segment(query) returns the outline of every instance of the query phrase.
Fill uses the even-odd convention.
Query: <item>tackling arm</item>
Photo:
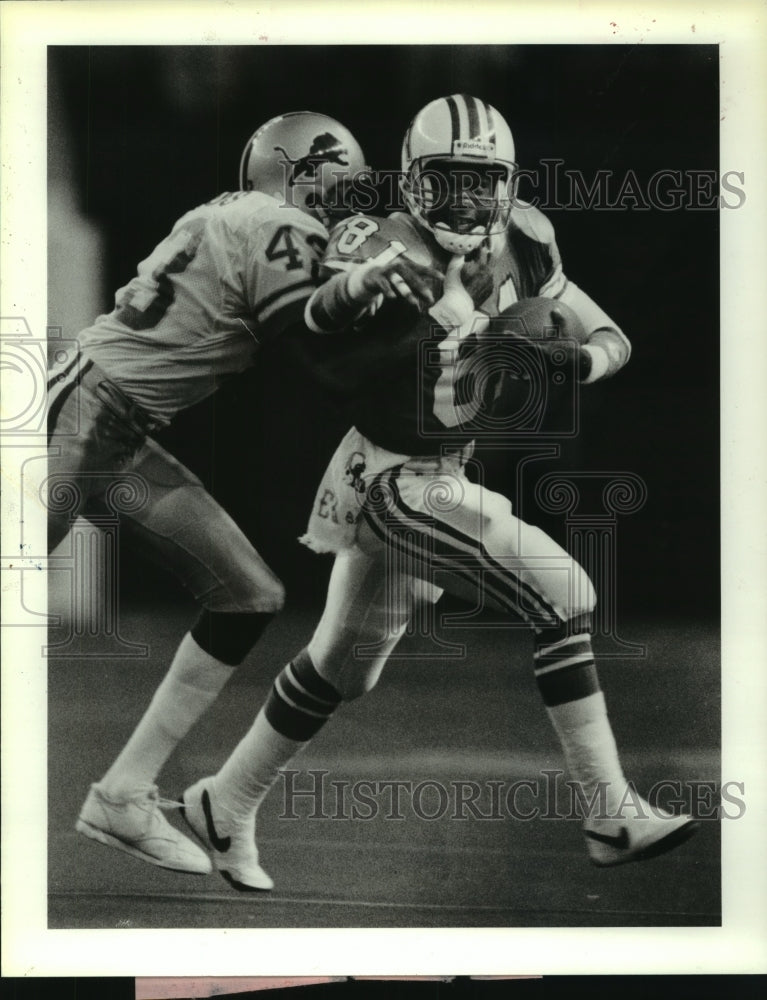
[[[451,331],[474,316],[474,297],[487,298],[487,280],[485,275],[468,275],[466,287],[461,276],[465,258],[454,256],[445,274],[402,257],[397,260],[397,267],[371,268],[363,263],[335,275],[315,290],[306,307],[305,327],[297,328],[288,340],[295,360],[314,375],[327,390],[342,398],[358,392],[361,386],[382,381],[410,366],[418,351],[417,344],[433,335],[435,325]],[[407,278],[408,295],[399,290],[388,295],[373,284],[366,293],[393,299],[377,314],[369,301],[366,307],[357,297],[356,289],[363,279],[375,271],[383,274],[386,281]],[[365,325],[354,326],[364,314]],[[442,293],[437,299],[432,289]],[[333,336],[314,336],[318,333]]]

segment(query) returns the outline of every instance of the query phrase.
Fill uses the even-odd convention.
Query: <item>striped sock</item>
[[[212,780],[213,790],[218,809],[226,810],[234,821],[251,821],[258,807],[278,777],[279,772],[321,728],[342,701],[338,692],[318,674],[307,651],[303,650],[284,669],[277,678],[264,706],[258,714],[251,728]]]
[[[590,621],[586,615],[563,623],[556,629],[550,629],[536,635],[536,649],[534,655],[534,674],[545,705],[549,707],[587,697],[600,690],[589,633]]]
[[[541,634],[536,638],[535,669],[536,680],[550,719],[562,746],[570,778],[579,784],[586,797],[590,800],[601,791],[605,798],[595,800],[610,811],[617,809],[624,795],[626,784],[598,678],[591,645],[588,619],[575,619],[566,623],[554,634]]]
[[[340,703],[341,697],[334,687],[321,677],[314,666],[308,651],[303,649],[277,678],[265,706],[266,717],[276,731],[293,740],[304,742],[312,738],[324,724]]]

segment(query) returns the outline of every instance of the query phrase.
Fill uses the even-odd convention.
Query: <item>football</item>
[[[509,332],[533,340],[545,340],[557,337],[564,340],[571,340],[583,345],[587,339],[587,332],[579,317],[571,307],[556,299],[540,296],[520,300],[508,307],[499,315],[513,321],[505,326]],[[552,316],[552,313],[558,313],[561,319]]]

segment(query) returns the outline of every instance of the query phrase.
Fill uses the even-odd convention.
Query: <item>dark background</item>
[[[591,180],[597,170],[634,171],[642,184],[657,170],[718,170],[718,54],[715,46],[558,46],[150,47],[58,47],[49,49],[50,127],[69,138],[72,182],[79,210],[101,227],[106,238],[106,311],[114,289],[121,287],[181,214],[219,192],[236,188],[240,155],[246,139],[264,120],[289,110],[311,109],[332,115],[352,129],[375,169],[398,169],[400,140],[410,119],[427,100],[457,91],[472,93],[494,104],[510,122],[521,167],[532,168],[553,157]],[[557,462],[536,464],[537,473],[564,468],[634,472],[645,480],[649,496],[643,510],[618,520],[618,618],[641,616],[672,622],[681,616],[714,619],[719,607],[718,212],[711,207],[694,210],[550,210],[567,273],[619,322],[635,346],[631,363],[616,379],[591,387],[582,397],[581,434],[564,444]],[[255,369],[177,420],[162,442],[205,480],[286,583],[290,602],[321,602],[329,565],[298,545],[320,475],[345,427],[306,377],[295,370],[277,349]],[[515,495],[513,455],[480,450],[487,484],[511,495],[518,510],[564,542],[564,522],[535,512],[530,481]],[[152,586],[133,551],[123,558],[125,585],[146,595]]]

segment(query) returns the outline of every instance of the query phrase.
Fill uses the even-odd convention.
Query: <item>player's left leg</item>
[[[192,829],[210,850],[216,867],[235,888],[246,891],[272,888],[272,881],[260,866],[255,841],[256,812],[281,770],[321,729],[343,701],[359,697],[373,688],[391,651],[402,636],[416,600],[420,598],[422,584],[405,576],[394,581],[386,572],[385,553],[380,546],[377,553],[367,554],[355,547],[341,552],[335,559],[324,614],[308,646],[300,651],[278,676],[266,702],[248,732],[216,775],[202,779],[184,793],[185,815]],[[366,657],[361,646],[371,650]]]
[[[465,596],[467,585],[493,605],[529,624],[535,635],[534,674],[548,714],[561,743],[570,776],[580,790],[586,813],[584,830],[591,859],[598,865],[612,865],[661,853],[690,836],[697,826],[687,816],[673,817],[642,801],[625,779],[596,670],[590,637],[591,617],[597,599],[585,570],[545,533],[513,516],[509,500],[465,479],[458,464],[448,459],[438,464],[416,460],[380,474],[367,493],[378,500],[365,506],[365,525],[377,538],[400,553],[410,571]]]
[[[155,780],[171,753],[212,703],[285,600],[282,585],[233,521],[188,470],[150,439],[138,454],[133,468],[147,483],[148,503],[125,523],[126,534],[146,544],[151,553],[174,572],[203,606],[197,622],[181,641],[167,673],[130,738],[100,781],[94,785],[81,813],[78,828],[86,834],[157,864],[184,870],[200,871],[199,858],[190,860],[188,847],[198,849],[185,838],[176,844],[147,828],[146,817],[152,813],[157,793]],[[201,870],[211,870],[206,862]]]

